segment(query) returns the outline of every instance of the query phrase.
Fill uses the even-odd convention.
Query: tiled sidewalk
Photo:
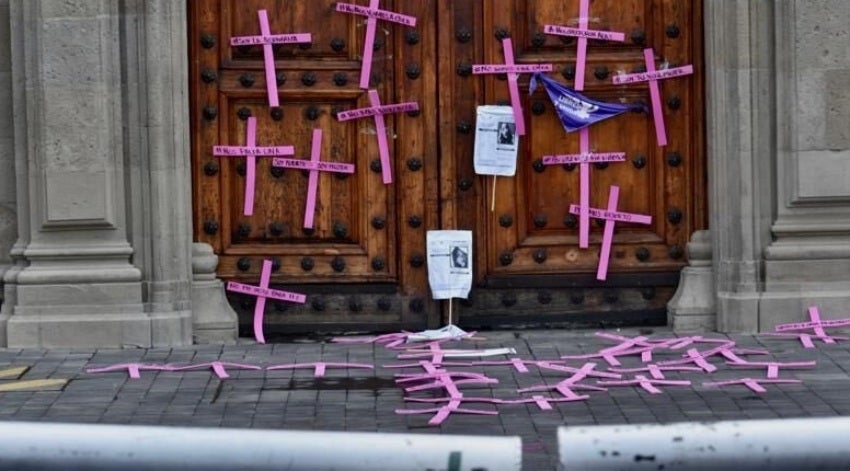
[[[396,415],[395,409],[432,407],[428,404],[404,403],[402,390],[394,383],[393,375],[402,371],[379,367],[396,362],[396,352],[372,345],[345,345],[304,340],[258,346],[247,341],[235,346],[198,346],[170,349],[82,350],[0,350],[0,369],[17,365],[31,367],[18,381],[47,378],[65,378],[71,380],[60,390],[0,392],[0,419],[6,420],[234,427],[492,435],[517,435],[522,437],[524,470],[554,469],[557,461],[556,428],[562,425],[638,423],[850,415],[850,341],[804,350],[798,341],[765,337],[706,335],[715,338],[731,338],[741,347],[766,348],[777,361],[817,361],[815,369],[780,370],[780,377],[803,379],[801,384],[766,385],[768,393],[756,394],[742,386],[708,388],[702,382],[764,376],[764,370],[731,370],[716,357],[710,361],[720,369],[715,373],[669,372],[668,379],[692,379],[692,387],[663,387],[663,394],[652,395],[637,387],[610,388],[608,392],[591,392],[589,401],[553,404],[553,411],[541,411],[535,404],[515,405],[464,404],[464,407],[500,411],[498,416],[452,415],[440,427],[427,426],[430,415]],[[530,331],[482,332],[483,341],[446,344],[445,348],[478,348],[513,347],[522,359],[553,360],[567,354],[591,353],[614,344],[588,332]],[[368,363],[378,366],[375,370],[351,369],[329,369],[324,378],[314,378],[312,370],[228,370],[232,378],[220,380],[209,370],[178,372],[141,371],[141,379],[131,381],[126,372],[88,374],[86,368],[121,363],[198,363],[216,360],[264,366],[283,363],[326,362]],[[460,388],[467,395],[518,398],[517,388],[560,381],[566,374],[529,367],[529,373],[520,373],[508,365],[454,368],[479,372],[498,379],[498,384]],[[624,366],[640,366],[638,357],[624,359]],[[415,393],[420,397],[441,397],[441,391]],[[632,336],[649,332],[616,331],[618,335]],[[661,330],[650,335],[653,339],[670,335]],[[676,358],[674,353],[666,353],[660,359]],[[584,361],[577,360],[569,363],[579,367]],[[15,380],[2,379],[0,386]]]

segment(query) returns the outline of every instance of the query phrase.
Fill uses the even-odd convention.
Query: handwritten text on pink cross
[[[624,33],[616,32],[593,30],[588,30],[589,4],[589,0],[581,0],[580,3],[578,23],[580,27],[576,28],[548,24],[544,26],[544,33],[561,36],[573,37],[577,37],[577,50],[576,69],[574,83],[574,89],[578,91],[584,90],[584,82],[586,63],[587,40],[592,39],[623,42],[626,39]]]
[[[579,238],[579,248],[587,248],[589,244],[589,215],[590,193],[590,163],[609,162],[626,162],[625,152],[591,153],[589,149],[589,131],[586,127],[579,130],[580,144],[580,154],[574,154],[543,156],[543,165],[579,164],[580,171]]]
[[[260,285],[256,286],[248,285],[235,282],[228,282],[226,288],[228,290],[257,297],[254,314],[254,331],[257,342],[263,344],[265,343],[262,326],[265,308],[265,302],[267,298],[271,298],[286,301],[297,303],[304,303],[306,300],[306,295],[268,288],[272,269],[272,262],[269,260],[264,260],[261,275]]]
[[[525,124],[523,115],[518,84],[518,73],[550,72],[553,69],[551,64],[523,64],[517,65],[514,61],[514,53],[512,45],[511,38],[504,38],[502,41],[505,60],[505,64],[492,64],[494,65],[483,64],[473,65],[472,70],[472,74],[498,74],[507,73],[510,97],[516,126],[517,135],[521,136],[526,134]]]
[[[371,66],[376,32],[377,20],[383,20],[397,23],[412,27],[416,26],[417,18],[389,11],[378,9],[379,0],[370,0],[369,8],[349,3],[336,3],[336,11],[340,12],[359,15],[367,17],[366,37],[364,43],[364,51],[362,61],[360,81],[360,89],[368,89],[371,73]]]
[[[303,227],[308,228],[313,228],[318,186],[318,172],[322,171],[340,173],[354,173],[356,167],[352,164],[320,161],[321,154],[322,134],[322,130],[318,128],[313,130],[312,140],[311,155],[311,160],[275,158],[271,164],[276,167],[291,168],[309,170],[309,175],[306,204]]]
[[[693,66],[691,65],[656,71],[654,54],[653,49],[649,48],[644,50],[644,55],[647,72],[642,73],[615,75],[613,78],[613,84],[627,84],[639,82],[649,82],[649,87],[658,146],[667,146],[667,141],[666,128],[663,115],[658,80],[661,80],[693,74]]]
[[[338,121],[345,121],[359,119],[367,117],[374,117],[376,128],[376,132],[378,140],[379,152],[382,168],[382,176],[384,184],[392,183],[392,171],[391,167],[386,125],[384,119],[385,114],[396,113],[419,110],[419,105],[415,102],[410,102],[388,105],[382,105],[378,94],[376,90],[370,90],[368,93],[371,107],[366,108],[343,111],[337,114]]]
[[[231,46],[262,45],[264,54],[264,63],[269,105],[272,107],[279,107],[279,102],[275,69],[275,62],[272,44],[301,43],[308,43],[312,42],[312,37],[310,33],[285,34],[271,34],[270,29],[269,22],[266,10],[259,10],[258,15],[261,35],[231,37],[230,42]]]
[[[607,272],[613,238],[614,228],[616,222],[625,222],[645,224],[651,224],[653,218],[647,215],[619,212],[617,210],[619,194],[619,187],[611,185],[609,193],[608,207],[606,211],[593,208],[589,209],[590,216],[596,218],[606,220],[605,224],[597,276],[598,281],[607,279]],[[580,214],[580,208],[576,205],[570,205],[570,213],[575,214]]]
[[[256,174],[256,157],[267,157],[293,155],[295,149],[291,146],[282,146],[260,147],[256,147],[256,133],[257,123],[255,117],[249,117],[247,122],[246,141],[245,146],[223,146],[221,145],[213,147],[213,155],[223,157],[246,157],[246,163],[245,188],[244,199],[243,214],[249,216],[253,214]]]

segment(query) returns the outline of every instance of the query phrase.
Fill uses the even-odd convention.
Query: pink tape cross
[[[550,390],[555,390],[565,398],[572,400],[584,400],[589,396],[577,394],[574,390],[607,391],[603,387],[581,384],[580,382],[589,377],[621,378],[622,377],[618,374],[595,371],[596,363],[586,363],[580,368],[560,367],[560,365],[548,365],[551,366],[558,366],[557,370],[572,372],[571,376],[561,381],[554,385],[541,385],[533,386],[516,390],[519,393],[545,391]]]
[[[300,43],[308,43],[312,42],[312,37],[310,33],[271,34],[267,12],[267,10],[257,10],[261,35],[237,36],[230,39],[230,46],[263,45],[264,64],[269,106],[274,107],[279,107],[279,100],[277,86],[277,80],[275,70],[275,62],[273,48],[273,44]]]
[[[304,369],[309,368],[314,369],[314,378],[324,377],[325,373],[328,368],[349,368],[370,369],[374,369],[373,365],[354,363],[324,362],[314,362],[312,363],[302,363],[286,364],[270,365],[265,369],[270,370]]]
[[[741,384],[747,387],[753,391],[760,394],[768,392],[761,384],[790,384],[801,383],[801,380],[791,379],[762,379],[744,378],[743,379],[715,382],[705,382],[701,384],[706,387],[718,387]]]
[[[90,368],[85,371],[88,373],[98,373],[120,371],[126,370],[128,372],[130,379],[140,379],[140,371],[168,371],[172,369],[164,365],[158,365],[135,363],[128,363],[124,364],[117,364],[104,367]]]
[[[311,156],[310,160],[294,159],[274,158],[272,162],[272,166],[276,167],[300,169],[309,171],[307,195],[303,226],[305,228],[313,228],[318,186],[318,174],[320,171],[350,174],[355,172],[355,166],[352,164],[333,162],[323,162],[320,160],[321,156],[322,140],[322,130],[319,128],[315,128],[312,135]]]
[[[663,392],[659,389],[654,386],[656,385],[667,386],[690,386],[692,381],[684,380],[678,380],[652,379],[642,375],[635,375],[634,379],[617,381],[597,381],[597,384],[607,386],[632,386],[637,385],[652,394],[659,394]]]
[[[773,379],[779,377],[779,368],[807,368],[814,367],[817,363],[814,361],[796,362],[760,362],[738,361],[728,361],[726,365],[737,368],[766,368],[766,378]]]
[[[615,75],[612,80],[614,84],[627,84],[641,82],[649,82],[649,87],[658,146],[667,146],[667,141],[666,128],[663,115],[658,81],[688,75],[693,74],[693,66],[691,65],[656,71],[654,51],[651,47],[644,50],[645,62],[647,71],[642,73]]]
[[[169,371],[180,371],[212,368],[213,371],[219,379],[225,379],[230,377],[225,368],[251,370],[261,370],[261,367],[254,365],[236,363],[217,361],[213,361],[211,362],[181,366],[174,366],[169,368]]]
[[[379,4],[379,0],[370,0],[369,8],[349,3],[336,3],[336,11],[342,13],[353,14],[367,17],[366,37],[364,43],[364,50],[361,68],[360,83],[359,85],[361,89],[368,89],[371,75],[371,68],[377,23],[377,19],[401,24],[412,27],[416,26],[417,19],[414,17],[384,10],[378,9]]]
[[[614,231],[615,222],[624,222],[644,224],[651,224],[653,218],[647,215],[619,212],[617,210],[619,194],[619,186],[610,186],[607,211],[593,208],[588,209],[590,217],[605,220],[605,224],[598,268],[597,273],[597,279],[604,281],[607,277],[607,273]],[[581,208],[576,205],[570,205],[569,213],[574,214],[580,214]]]
[[[515,64],[514,53],[511,38],[504,38],[502,41],[505,60],[505,64],[478,64],[472,66],[472,74],[507,74],[509,90],[516,127],[516,131],[517,135],[521,136],[526,134],[526,130],[518,85],[518,74],[522,73],[549,72],[553,70],[552,64]]]
[[[222,146],[224,145],[213,146],[213,155],[223,157],[246,157],[246,169],[243,214],[247,216],[253,215],[256,175],[256,157],[264,157],[285,156],[294,154],[294,148],[291,146],[278,146],[260,147],[256,146],[256,134],[257,122],[254,116],[248,118],[247,122],[246,137],[246,144],[243,146]]]
[[[268,288],[270,281],[272,266],[271,260],[264,260],[262,269],[259,287],[230,281],[226,284],[226,290],[254,296],[257,298],[255,306],[253,324],[255,337],[258,343],[264,344],[265,342],[263,331],[263,321],[266,299],[271,298],[291,302],[303,304],[306,300],[306,296],[302,294],[273,289]]]
[[[822,320],[817,306],[809,306],[808,311],[810,322],[782,324],[776,326],[774,330],[778,333],[767,333],[762,335],[785,337],[797,337],[806,349],[814,348],[813,338],[819,340],[827,344],[834,344],[838,340],[848,340],[848,337],[828,335],[824,329],[828,327],[841,327],[850,325],[850,319]],[[814,335],[807,333],[795,332],[793,331],[812,329]]]
[[[589,0],[580,0],[578,28],[574,28],[557,25],[544,24],[544,33],[554,35],[570,37],[577,37],[577,50],[576,69],[574,83],[574,89],[578,91],[584,90],[584,82],[586,65],[587,39],[605,40],[621,42],[625,41],[625,34],[621,32],[614,32],[588,29],[589,5]]]
[[[368,94],[371,106],[367,108],[356,109],[347,111],[343,111],[337,114],[338,121],[345,121],[359,119],[369,117],[373,117],[375,121],[376,131],[382,168],[382,178],[384,184],[392,183],[392,173],[386,127],[384,115],[389,114],[419,110],[419,105],[415,102],[410,102],[388,105],[382,105],[377,90],[369,90]]]
[[[578,164],[580,169],[579,240],[579,248],[585,248],[589,247],[589,216],[590,194],[590,163],[611,162],[626,162],[626,154],[622,152],[592,153],[589,149],[589,129],[586,127],[579,130],[580,154],[546,155],[542,160],[544,165]]]

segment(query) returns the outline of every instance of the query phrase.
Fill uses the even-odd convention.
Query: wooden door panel
[[[441,35],[447,53],[442,67],[446,81],[441,90],[441,111],[447,118],[441,134],[449,137],[441,142],[444,156],[453,155],[442,167],[455,180],[443,187],[444,226],[475,230],[477,254],[476,286],[472,298],[462,305],[462,318],[471,325],[528,322],[530,312],[547,321],[570,323],[585,316],[603,318],[607,314],[663,317],[666,303],[672,295],[684,260],[684,249],[691,232],[705,227],[705,215],[701,63],[701,3],[672,0],[591,0],[589,29],[625,32],[625,43],[589,40],[584,94],[599,101],[650,104],[647,84],[613,85],[612,74],[637,72],[643,68],[643,48],[653,47],[659,66],[694,64],[696,75],[661,82],[669,146],[658,148],[652,118],[648,113],[632,112],[590,126],[591,151],[626,153],[627,162],[591,167],[591,207],[606,208],[610,185],[620,186],[620,210],[653,215],[652,225],[617,223],[607,283],[595,280],[603,226],[591,219],[590,249],[579,249],[577,220],[568,214],[568,206],[579,202],[579,169],[540,165],[543,155],[578,153],[578,133],[565,133],[542,86],[532,95],[527,95],[528,76],[519,77],[528,134],[521,139],[517,175],[513,178],[499,178],[494,211],[489,210],[493,177],[475,176],[471,168],[472,136],[461,131],[463,122],[474,118],[476,105],[509,103],[505,79],[495,76],[468,76],[461,73],[464,63],[503,63],[501,37],[511,36],[517,63],[553,63],[554,71],[549,75],[573,87],[577,40],[542,34],[546,24],[577,25],[579,0],[484,1],[456,1],[439,20],[455,28]],[[475,41],[462,42],[460,30],[470,30]]]
[[[193,151],[196,239],[211,244],[219,256],[218,276],[256,282],[263,259],[271,259],[275,265],[271,284],[307,293],[309,301],[303,307],[276,302],[266,315],[268,330],[312,330],[317,324],[366,328],[424,328],[428,321],[436,323],[437,305],[430,300],[424,263],[425,230],[437,226],[436,105],[422,100],[435,94],[434,7],[414,1],[381,1],[381,8],[418,16],[421,25],[417,30],[390,24],[379,24],[370,83],[385,104],[407,101],[420,101],[420,112],[385,116],[394,181],[390,186],[382,183],[374,119],[338,122],[337,112],[370,106],[366,91],[358,88],[365,29],[364,17],[335,12],[333,1],[245,0],[198,0],[189,3],[191,48]],[[244,158],[221,158],[212,156],[213,144],[244,145],[248,115],[257,118],[257,146],[294,145],[296,158],[309,160],[313,128],[323,129],[321,160],[356,164],[354,175],[320,173],[313,230],[303,228],[308,173],[300,170],[272,168],[270,158],[258,158],[254,214],[244,215]],[[258,9],[266,9],[272,34],[312,33],[311,45],[274,45],[275,67],[280,106],[272,109],[268,106],[262,46],[230,47],[229,37],[259,34]],[[230,295],[243,323],[250,320],[254,301],[241,295]],[[409,71],[412,65],[421,71],[417,77]],[[350,2],[368,6],[368,0]]]

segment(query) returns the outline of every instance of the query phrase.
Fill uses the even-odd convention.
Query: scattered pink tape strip
[[[265,340],[263,332],[263,322],[266,298],[270,298],[302,304],[306,301],[306,296],[302,294],[273,289],[268,289],[272,267],[272,262],[269,260],[264,260],[261,274],[260,285],[256,286],[247,285],[235,282],[228,282],[226,286],[227,290],[255,296],[257,298],[255,306],[253,324],[255,337],[258,343],[264,344]]]
[[[98,373],[120,371],[126,370],[128,372],[130,379],[140,379],[140,371],[169,371],[170,367],[163,365],[159,365],[136,363],[127,363],[123,364],[117,364],[104,367],[90,368],[85,371],[88,373]]]
[[[605,386],[632,386],[637,385],[652,394],[659,394],[663,392],[659,389],[654,386],[656,385],[669,386],[687,386],[691,385],[691,381],[685,380],[675,380],[653,379],[648,378],[642,375],[636,375],[633,379],[629,380],[611,381],[597,381],[597,384]]]
[[[266,370],[276,370],[299,369],[312,368],[314,371],[314,378],[324,377],[327,368],[349,368],[370,369],[374,369],[373,365],[354,363],[324,362],[313,362],[311,363],[279,364],[267,366]]]
[[[371,69],[377,23],[378,19],[402,24],[413,27],[415,26],[417,21],[415,17],[378,9],[379,0],[371,0],[368,8],[353,4],[340,2],[336,4],[336,11],[339,12],[359,15],[367,17],[367,22],[366,35],[364,43],[364,50],[361,69],[360,89],[368,89],[371,76]]]
[[[477,64],[472,66],[472,74],[507,74],[508,80],[509,91],[515,122],[517,135],[521,136],[526,134],[526,129],[524,119],[518,84],[518,74],[522,73],[549,72],[553,70],[552,64],[515,64],[514,52],[511,38],[503,38],[502,42],[505,60],[505,64]]]
[[[778,378],[780,368],[808,368],[816,366],[816,361],[794,362],[753,362],[745,361],[741,362],[729,361],[726,365],[736,368],[766,368],[766,377],[770,379]]]
[[[644,52],[645,63],[647,72],[643,73],[615,75],[613,78],[613,84],[626,84],[640,82],[648,82],[652,106],[658,146],[662,147],[667,145],[667,141],[666,128],[662,108],[658,80],[666,79],[688,75],[693,73],[693,66],[689,65],[675,68],[656,71],[654,50],[648,47]]]
[[[763,379],[743,378],[743,379],[715,382],[705,382],[701,384],[706,387],[720,387],[730,385],[736,385],[740,384],[744,385],[753,391],[760,394],[768,391],[760,384],[788,384],[801,383],[801,380],[791,379]]]
[[[216,361],[180,366],[170,366],[169,371],[182,371],[191,370],[212,368],[218,378],[223,379],[230,378],[225,368],[249,370],[261,370],[262,368],[255,365]]]
[[[698,367],[692,367],[680,365],[675,365],[663,366],[655,364],[650,364],[644,367],[634,368],[609,368],[609,371],[619,373],[626,373],[649,372],[653,379],[666,379],[663,373],[665,371],[690,371],[703,372],[705,369]]]

